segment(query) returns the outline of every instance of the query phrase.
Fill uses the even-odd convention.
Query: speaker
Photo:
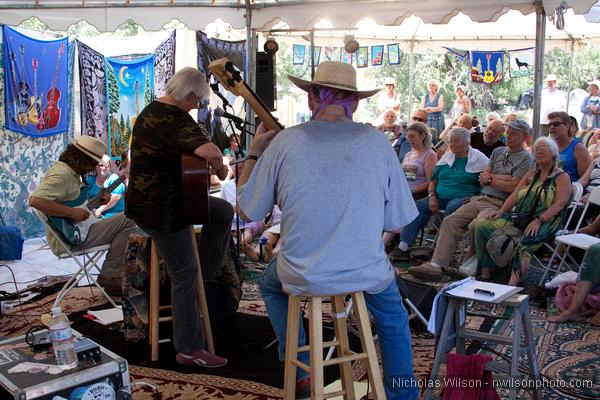
[[[264,52],[256,52],[256,89],[255,91],[257,95],[271,112],[276,110],[276,83],[275,74],[276,70],[275,65],[275,54],[268,54]]]
[[[429,319],[434,299],[437,293],[437,289],[431,286],[404,279],[400,276],[398,276],[396,281],[403,299],[408,298],[416,307],[426,319]],[[406,310],[410,313],[410,310]]]

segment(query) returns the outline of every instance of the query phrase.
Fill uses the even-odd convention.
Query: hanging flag
[[[154,53],[155,54],[154,65],[154,70],[155,98],[164,96],[166,85],[169,80],[175,73],[175,54],[176,32],[174,29],[169,37],[158,46]]]
[[[322,55],[323,57],[323,61],[340,61],[340,48],[338,47],[333,47],[327,46],[329,47],[325,47],[324,46]]]
[[[402,53],[399,47],[399,44],[389,44],[387,45],[388,55],[388,64],[391,65],[397,65],[401,63],[401,59]]]
[[[353,61],[353,55],[352,53],[348,53],[345,48],[342,48],[341,51],[341,61],[348,64],[352,65]]]
[[[459,61],[464,62],[469,61],[469,55],[470,51],[468,50],[461,49],[442,46],[444,48],[449,52],[454,55],[456,56]]]
[[[382,45],[378,45],[376,46],[372,46],[371,49],[371,65],[376,66],[381,66],[383,63],[383,52],[384,46]]]
[[[107,112],[106,91],[105,68],[105,60],[103,55],[78,40],[76,43],[78,52],[79,62],[81,102],[81,134],[98,138],[108,145],[107,128]]]
[[[532,48],[518,49],[509,51],[509,63],[510,67],[509,69],[511,78],[523,77],[530,76],[534,75],[535,59],[535,47],[530,47]]]
[[[154,98],[154,54],[133,60],[126,60],[111,58],[106,58],[106,90],[108,102],[108,128],[109,136],[108,145],[109,155],[113,158],[117,158],[127,149],[132,130],[138,115]]]
[[[294,44],[293,47],[292,64],[295,65],[303,65],[304,63],[306,50],[306,46],[302,45]]]
[[[38,40],[26,36],[11,27],[3,26],[5,83],[6,129],[36,137],[43,137],[66,132],[68,128],[68,98],[67,94],[68,80],[68,38],[49,41]]]
[[[504,72],[503,69],[503,61],[504,51],[471,51],[471,78],[473,82],[479,83],[490,84],[499,83],[503,81]]]
[[[320,62],[321,50],[321,46],[315,46],[314,49],[314,58],[315,66],[318,66]],[[312,65],[312,61],[309,54],[309,56],[308,65],[311,66]],[[310,50],[310,45],[309,47],[309,52]]]
[[[358,51],[357,52],[357,59],[356,63],[358,68],[363,68],[368,66],[368,47],[359,47]]]

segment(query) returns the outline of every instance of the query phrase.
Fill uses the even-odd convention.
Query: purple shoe
[[[227,363],[227,359],[220,357],[205,350],[201,350],[189,354],[183,353],[177,353],[176,358],[177,363],[182,365],[195,366],[206,368],[217,368],[225,366]]]

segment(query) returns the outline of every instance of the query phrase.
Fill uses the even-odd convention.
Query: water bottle
[[[268,238],[264,236],[261,236],[259,240],[259,261],[262,262],[264,261],[264,247],[267,243],[268,242]]]
[[[53,307],[51,321],[49,328],[51,335],[54,352],[57,364],[62,370],[67,370],[77,367],[78,361],[74,345],[74,340],[68,318],[62,311],[61,307]]]

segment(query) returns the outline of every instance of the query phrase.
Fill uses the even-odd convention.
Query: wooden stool
[[[159,316],[160,310],[171,309],[171,305],[160,306],[160,284],[159,255],[155,243],[151,240],[150,284],[149,319],[149,339],[151,347],[151,361],[157,361],[159,354],[159,343],[171,340],[169,339],[159,340],[159,322],[172,321],[172,316],[164,317]],[[196,280],[200,310],[202,321],[204,337],[206,342],[208,351],[212,353],[215,352],[208,310],[204,288],[200,261],[196,241],[195,232],[193,227],[190,229],[192,238],[193,250],[196,259],[197,271]]]
[[[535,340],[533,334],[528,303],[529,295],[516,294],[499,303],[506,306],[514,307],[513,317],[514,323],[513,337],[507,337],[496,334],[485,333],[465,328],[467,299],[447,295],[448,303],[441,333],[438,339],[431,375],[432,379],[439,379],[440,364],[447,361],[447,354],[448,342],[455,340],[456,353],[465,354],[465,339],[477,340],[508,345],[512,345],[512,357],[510,365],[503,361],[492,361],[487,364],[486,370],[507,374],[512,379],[517,379],[519,375],[519,359],[524,350],[527,355],[528,367],[531,378],[536,381],[532,385],[535,389],[535,398],[541,400],[542,398],[540,375],[535,349]],[[425,395],[425,399],[434,399],[432,384],[428,385]],[[516,385],[510,385],[509,398],[512,400],[516,399]],[[450,334],[452,324],[454,324],[455,333]],[[521,346],[521,334],[523,334],[524,346]]]
[[[310,373],[311,383],[311,399],[322,399],[339,396],[352,400],[356,398],[352,377],[351,362],[360,359],[367,359],[367,366],[369,378],[376,399],[386,399],[371,330],[370,323],[363,292],[355,292],[350,294],[344,294],[333,296],[319,296],[309,297],[309,345],[298,348],[298,331],[300,322],[301,304],[301,297],[290,295],[289,299],[286,344],[285,371],[284,385],[285,399],[295,399],[296,375],[298,367]],[[355,311],[363,352],[358,354],[350,350],[347,328],[345,305],[344,298],[351,295]],[[322,297],[331,297],[332,313],[334,320],[335,337],[333,341],[323,342],[322,327]],[[324,393],[324,366],[339,364],[342,390],[332,393]],[[336,345],[337,357],[327,360],[323,360],[323,348]],[[310,367],[297,359],[298,352],[310,351]]]

